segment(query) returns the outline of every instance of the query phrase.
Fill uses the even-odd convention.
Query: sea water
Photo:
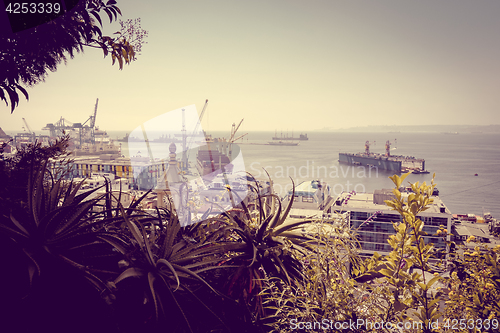
[[[440,197],[453,214],[474,214],[481,215],[489,210],[495,218],[500,218],[500,198],[498,190],[500,186],[500,133],[466,133],[454,134],[432,133],[394,133],[308,132],[309,141],[299,141],[299,146],[280,146],[266,145],[276,133],[273,132],[251,132],[237,142],[241,149],[247,171],[260,178],[267,178],[266,170],[272,180],[279,195],[285,195],[291,188],[293,180],[296,185],[303,181],[318,179],[328,183],[334,195],[343,191],[372,192],[377,189],[393,188],[393,183],[388,177],[393,174],[388,171],[338,164],[339,152],[356,153],[364,151],[366,141],[370,141],[370,151],[376,153],[385,153],[385,142],[390,140],[390,154],[409,156],[425,159],[425,167],[431,174],[411,174],[406,178],[406,182],[431,182],[434,173]],[[169,144],[152,142],[150,146],[154,155],[165,155]],[[126,132],[108,132],[112,138],[123,137]],[[213,137],[228,137],[228,132],[213,132]],[[123,155],[128,155],[128,145],[122,142]],[[300,133],[295,133],[296,138]]]

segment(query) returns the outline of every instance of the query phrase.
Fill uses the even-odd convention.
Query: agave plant
[[[203,310],[218,322],[218,326],[225,327],[224,321],[198,296],[198,289],[204,288],[217,295],[222,296],[202,277],[201,273],[214,268],[215,264],[220,263],[220,256],[230,250],[230,244],[218,244],[204,237],[205,241],[191,237],[201,229],[202,224],[182,228],[179,219],[174,210],[164,209],[157,209],[155,216],[138,218],[138,214],[128,214],[123,207],[121,216],[125,222],[128,240],[125,245],[106,236],[102,238],[122,253],[125,259],[121,263],[123,270],[113,281],[118,289],[118,301],[125,298],[123,291],[128,290],[134,292],[141,290],[135,300],[129,301],[128,309],[122,308],[125,312],[143,313],[148,326],[158,328],[168,322],[170,327],[177,324],[181,329],[193,332],[193,308],[186,309],[186,304],[194,305]],[[154,318],[149,316],[147,308],[154,308]],[[136,327],[142,323],[128,321],[130,325]]]
[[[56,259],[84,271],[93,283],[98,284],[100,280],[92,274],[92,269],[84,266],[73,259],[82,248],[86,246],[94,245],[97,239],[92,231],[92,209],[101,198],[87,199],[96,189],[78,194],[81,184],[75,184],[71,181],[66,187],[62,179],[55,181],[50,178],[50,184],[44,184],[50,172],[47,168],[47,160],[37,169],[33,169],[28,178],[27,199],[25,209],[14,209],[9,212],[3,212],[0,223],[0,231],[4,233],[15,242],[25,255],[29,258],[28,270],[30,285],[35,276],[39,276],[43,270],[43,261]]]
[[[2,305],[10,304],[20,312],[32,309],[39,319],[46,322],[47,327],[52,327],[57,322],[62,330],[67,329],[63,324],[73,322],[80,311],[73,311],[64,303],[84,304],[83,299],[96,303],[95,309],[100,308],[99,312],[105,313],[105,304],[100,298],[101,293],[109,289],[105,281],[107,277],[116,276],[117,270],[101,262],[106,261],[119,261],[118,253],[112,251],[112,247],[97,236],[104,234],[111,238],[112,232],[94,230],[107,223],[105,214],[92,212],[97,202],[106,197],[101,195],[89,198],[97,189],[79,194],[81,183],[77,184],[54,176],[49,167],[49,159],[45,157],[38,160],[32,155],[24,191],[26,197],[5,198],[11,206],[2,205],[0,216],[0,233],[2,241],[1,248],[5,255],[1,262],[4,272],[1,277]],[[38,321],[33,320],[33,326]]]
[[[231,244],[231,252],[221,263],[221,267],[230,267],[235,268],[225,287],[228,295],[249,306],[249,311],[254,314],[254,321],[264,315],[263,301],[260,294],[263,289],[263,280],[267,278],[278,278],[286,285],[296,287],[300,285],[306,277],[303,273],[304,266],[299,257],[317,251],[318,240],[312,237],[295,231],[312,220],[303,220],[290,223],[285,223],[293,203],[293,198],[295,193],[294,186],[292,198],[284,210],[279,199],[276,194],[262,194],[257,183],[256,186],[250,186],[256,195],[253,203],[254,207],[252,211],[241,199],[241,209],[233,209],[222,214],[228,225],[211,236],[222,244]],[[234,195],[238,196],[237,192],[233,192]],[[232,188],[228,187],[229,192]]]

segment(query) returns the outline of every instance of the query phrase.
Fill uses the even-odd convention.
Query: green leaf
[[[154,302],[156,318],[160,317],[159,316],[158,306],[158,302],[156,292],[154,288],[154,283],[156,278],[152,272],[148,272],[148,282],[151,294]]]
[[[120,274],[114,281],[115,284],[117,284],[123,280],[127,278],[134,277],[140,277],[144,275],[144,273],[141,269],[134,267],[130,267]]]
[[[176,291],[180,286],[180,282],[179,277],[176,271],[171,263],[166,260],[162,258],[157,261],[157,267],[161,264],[165,265],[170,271],[174,277],[176,281],[177,285],[174,291]]]
[[[384,275],[388,277],[392,277],[394,274],[394,272],[387,269],[380,269],[379,272]]]
[[[18,84],[15,84],[16,88],[21,91],[27,100],[29,100],[29,96],[27,91],[23,87]]]
[[[16,227],[20,229],[23,235],[23,236],[27,237],[29,236],[29,232],[22,226],[12,214],[12,211],[10,215],[10,220],[13,222]],[[5,227],[3,228],[11,229],[5,226],[1,225],[0,225],[0,227]]]
[[[287,218],[292,206],[294,199],[295,189],[295,185],[293,179],[290,177],[292,184],[292,194],[288,204],[286,208],[277,225],[279,225],[283,224],[286,219]]]
[[[273,236],[277,236],[283,233],[283,232],[296,229],[305,224],[307,224],[313,222],[313,220],[304,220],[302,221],[298,221],[290,223],[285,225],[281,225],[281,226],[273,230],[272,233]]]
[[[104,8],[104,10],[108,16],[110,20],[110,23],[112,23],[113,19],[113,15],[110,9],[108,8]]]
[[[124,242],[119,236],[111,234],[110,232],[105,232],[103,233],[96,233],[96,238],[100,239],[106,242],[115,248],[123,254],[127,253],[127,249]]]
[[[209,288],[209,289],[217,294],[221,294],[220,293],[216,291],[213,287],[200,276],[197,273],[190,270],[186,268],[176,264],[172,264],[176,271],[179,271],[184,273],[194,278]]]
[[[436,276],[432,278],[427,284],[428,288],[430,288],[433,284],[441,279],[441,277],[440,276]]]
[[[119,69],[122,70],[123,68],[123,60],[121,56],[119,55],[117,55],[117,59],[119,63]]]
[[[96,11],[93,10],[89,12],[98,20],[98,21],[101,27],[102,27],[102,22],[100,16]]]

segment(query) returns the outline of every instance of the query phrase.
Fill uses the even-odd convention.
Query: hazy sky
[[[0,127],[6,130],[21,130],[23,116],[33,130],[38,131],[47,123],[56,122],[61,116],[73,122],[84,122],[93,112],[95,101],[99,98],[97,125],[106,130],[132,130],[143,123],[168,111],[195,103],[200,113],[206,98],[210,100],[202,124],[205,130],[229,130],[232,123],[245,119],[239,131],[264,130],[293,131],[373,125],[448,124],[500,124],[500,1],[440,0],[397,1],[375,0],[264,0],[137,1],[117,0],[124,19],[141,17],[143,28],[150,32],[139,59],[121,71],[99,50],[87,49],[49,75],[46,81],[29,90],[30,101],[23,100],[12,116],[8,106],[0,105]],[[117,23],[112,26],[108,22],[104,30],[108,35],[119,29]]]

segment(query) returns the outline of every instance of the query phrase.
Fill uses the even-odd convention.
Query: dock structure
[[[399,173],[403,172],[422,173],[428,173],[425,168],[425,160],[413,157],[414,156],[406,156],[390,155],[390,147],[391,143],[387,141],[385,146],[386,150],[385,154],[372,153],[369,148],[370,144],[368,140],[365,144],[365,153],[339,153],[339,163],[341,163],[358,166],[372,167],[383,170]]]

